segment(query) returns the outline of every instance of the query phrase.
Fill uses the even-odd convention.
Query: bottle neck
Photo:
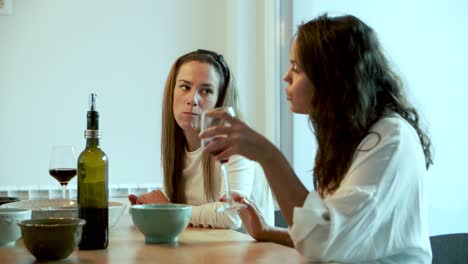
[[[99,147],[99,138],[87,138],[86,141],[86,147]]]
[[[99,130],[99,113],[96,111],[88,111],[87,114],[87,130],[85,131],[86,145],[88,147],[99,147],[99,139],[101,135],[100,131]]]
[[[96,111],[88,111],[87,114],[87,129],[90,130],[99,130],[99,113]]]

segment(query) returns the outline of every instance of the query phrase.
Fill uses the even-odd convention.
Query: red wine
[[[72,168],[59,168],[55,169],[51,169],[49,170],[49,174],[59,181],[61,185],[67,185],[70,180],[76,175],[77,171],[76,169]]]
[[[216,156],[226,150],[224,149],[221,150],[216,152],[211,153],[213,154],[211,155]],[[224,159],[219,162],[223,163],[227,163],[229,159]],[[210,141],[214,141],[218,140],[218,138],[211,138]]]
[[[103,249],[107,248],[108,244],[108,208],[85,208],[79,207],[79,214],[80,218],[86,219],[86,223],[83,227],[82,237],[79,246],[80,249],[84,250]]]

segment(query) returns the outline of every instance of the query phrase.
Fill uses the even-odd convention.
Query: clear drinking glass
[[[53,146],[50,153],[49,168],[49,174],[53,177],[60,183],[62,190],[62,199],[66,199],[66,188],[68,183],[77,173],[77,160],[74,148],[73,146],[63,145],[59,146]]]
[[[226,166],[228,160],[220,160],[221,166],[221,171],[223,179],[225,184],[226,194],[225,193],[226,198],[226,202],[223,206],[218,208],[216,212],[225,212],[229,210],[236,210],[247,207],[246,205],[238,203],[233,200],[231,196],[230,188],[229,179]],[[229,123],[222,119],[210,116],[204,115],[207,113],[203,111],[201,119],[201,132],[210,127],[217,126],[229,126]],[[218,111],[222,111],[228,113],[232,117],[236,116],[234,109],[231,107],[221,107],[208,110],[210,112],[214,110]],[[207,138],[203,139],[201,143],[202,147],[206,146],[209,142],[214,141],[223,136],[215,138]],[[214,156],[223,151],[216,153],[212,153]]]

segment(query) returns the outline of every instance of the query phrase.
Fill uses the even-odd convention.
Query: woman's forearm
[[[260,159],[258,161],[261,165],[264,171],[269,184],[288,225],[291,226],[293,223],[293,212],[295,207],[302,207],[303,204],[309,192],[296,175],[288,162],[284,156],[274,145],[270,143],[269,152]]]
[[[192,212],[190,218],[190,222],[194,227],[211,228],[219,228],[236,229],[240,227],[242,223],[241,220],[237,214],[221,213],[216,212],[217,208],[223,205],[223,203],[217,202],[208,203],[196,206],[192,206]]]
[[[289,230],[285,228],[275,227],[271,227],[270,229],[264,232],[264,236],[258,241],[265,241],[277,243],[286,246],[290,247],[294,247],[294,245],[288,231]]]

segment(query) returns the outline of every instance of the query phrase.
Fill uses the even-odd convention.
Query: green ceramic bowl
[[[29,252],[35,256],[39,260],[56,260],[66,258],[74,251],[81,239],[82,233],[82,228],[86,222],[84,219],[62,218],[52,218],[50,219],[38,219],[21,221],[17,224],[20,226],[24,243]]]
[[[132,216],[133,222],[141,233],[145,236],[145,242],[150,244],[173,243],[178,241],[178,236],[188,225],[190,218],[192,209],[192,205],[176,204],[147,204],[143,205],[134,205],[130,207],[130,212]]]

